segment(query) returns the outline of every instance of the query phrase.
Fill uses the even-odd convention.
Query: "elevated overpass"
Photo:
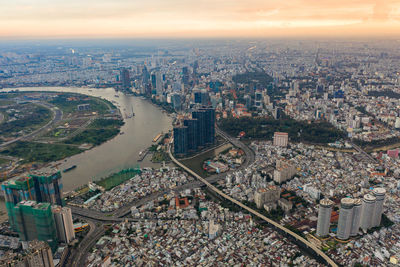
[[[208,181],[200,176],[180,162],[174,157],[171,151],[171,145],[173,140],[172,137],[170,143],[169,148],[169,155],[172,161],[177,165],[196,178],[217,194],[222,197],[232,202],[268,223],[278,229],[294,238],[296,240],[304,244],[308,248],[315,252],[319,256],[328,264],[333,267],[339,266],[330,258],[313,244],[305,239],[299,235],[293,232],[276,222],[268,218],[255,210],[254,210],[235,199],[226,194],[213,185]],[[231,137],[228,136],[218,129],[217,128],[218,133],[230,141],[233,141]],[[234,140],[233,144],[238,143],[239,147],[243,147],[243,143],[239,142],[238,140]]]

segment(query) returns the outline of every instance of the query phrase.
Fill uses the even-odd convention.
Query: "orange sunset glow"
[[[78,37],[82,36],[97,37],[251,37],[316,36],[398,36],[400,32],[400,1],[392,0],[373,1],[365,0],[322,0],[290,0],[286,1],[268,0],[150,0],[146,1],[110,0],[74,0],[68,1],[40,0],[34,1],[17,0],[3,2],[0,8],[0,37]]]

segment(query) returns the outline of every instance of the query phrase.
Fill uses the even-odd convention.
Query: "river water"
[[[112,88],[103,89],[66,87],[39,87],[35,88],[17,88],[21,91],[45,91],[68,92],[80,93],[103,98],[112,102],[121,110],[122,114],[131,114],[132,108],[136,116],[124,119],[125,125],[120,128],[124,134],[119,135],[99,146],[61,161],[57,169],[62,170],[76,164],[78,167],[66,173],[62,173],[62,179],[64,186],[64,192],[69,191],[88,183],[90,181],[100,178],[124,168],[134,166],[138,164],[142,167],[159,167],[160,164],[152,164],[148,155],[142,162],[138,162],[139,152],[150,146],[154,137],[161,132],[168,132],[172,127],[172,119],[159,108],[146,100],[139,97],[128,96],[116,91]],[[4,202],[0,201],[0,212],[5,210]],[[15,89],[4,89],[0,91],[16,90]]]

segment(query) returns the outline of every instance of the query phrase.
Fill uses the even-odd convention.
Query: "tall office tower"
[[[333,203],[330,199],[324,199],[320,201],[320,202],[317,225],[317,235],[323,237],[329,234],[330,222],[332,209]]]
[[[339,215],[339,219],[337,233],[337,237],[340,239],[345,240],[349,238],[351,232],[353,216],[354,199],[350,198],[342,198],[341,203]]]
[[[16,253],[10,252],[6,253],[3,257],[0,258],[0,266],[5,267],[54,267],[52,252],[49,246],[46,242],[42,241],[35,240],[28,243],[28,248],[21,253]]]
[[[372,219],[373,221],[375,207],[376,197],[370,194],[366,194],[363,199],[363,205],[361,218],[361,222],[360,227],[365,231],[372,227]]]
[[[273,138],[273,145],[275,146],[286,147],[288,144],[288,133],[280,132],[275,132]]]
[[[383,210],[384,198],[385,198],[386,190],[383,188],[375,188],[373,191],[373,195],[375,196],[376,200],[374,214],[372,222],[372,227],[376,227],[380,225],[381,221],[382,214]]]
[[[14,210],[15,205],[21,201],[26,200],[35,200],[39,202],[48,202],[52,204],[63,205],[62,192],[63,185],[61,181],[61,172],[57,172],[47,176],[29,175],[25,177],[17,177],[3,182],[2,186],[2,190],[4,194],[5,202],[11,227],[16,231],[16,226]]]
[[[362,209],[362,200],[360,199],[355,199],[354,202],[353,213],[352,224],[350,234],[350,236],[355,236],[358,234],[360,226],[361,221]]]
[[[125,89],[125,90],[130,88],[130,79],[129,70],[125,68],[124,68],[120,71],[120,75],[123,89]]]
[[[211,108],[201,108],[198,110],[206,112],[205,113],[205,142],[207,145],[211,145],[215,143],[215,109]]]
[[[182,70],[182,82],[186,87],[189,83],[189,72],[188,67],[183,67]]]
[[[198,125],[197,130],[198,128],[197,137],[197,144],[200,149],[206,145],[206,114],[204,110],[196,110],[192,112],[192,118],[197,119],[198,123]]]
[[[151,73],[151,85],[153,90],[157,89],[156,88],[156,78],[157,80],[156,75],[154,72],[152,75]]]
[[[36,239],[48,242],[50,246],[54,250],[57,244],[57,235],[53,215],[51,209],[51,205],[48,203],[38,203],[35,201],[28,200],[30,201],[22,201],[14,207],[17,229],[19,236],[22,241],[31,241]]]
[[[188,151],[188,127],[186,126],[178,126],[173,128],[174,140],[174,152],[176,155],[183,156],[187,155]]]
[[[142,71],[142,83],[143,85],[147,85],[149,81],[150,77],[150,75],[148,71],[146,66],[144,64]]]
[[[194,103],[201,103],[201,91],[199,90],[197,90],[193,92],[194,99]]]
[[[52,206],[52,212],[54,217],[55,225],[56,227],[58,240],[64,243],[69,244],[75,237],[75,232],[74,232],[72,216],[71,209],[67,207],[63,207],[55,205],[56,206]]]
[[[203,90],[196,90],[193,92],[194,96],[194,101],[196,104],[200,104],[204,106],[207,106],[209,102],[209,94],[206,90],[202,89]]]
[[[156,75],[156,91],[157,95],[162,95],[163,93],[163,81],[162,74],[159,72],[157,72]]]
[[[188,137],[187,138],[188,146],[188,150],[189,152],[193,152],[196,151],[198,146],[197,142],[198,124],[198,120],[196,119],[185,119],[183,122],[185,127],[186,125],[188,129],[187,132]]]

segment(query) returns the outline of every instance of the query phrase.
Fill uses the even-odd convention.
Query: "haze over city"
[[[210,0],[151,0],[147,1],[111,0],[62,1],[42,0],[34,1],[19,0],[15,1],[2,1],[0,9],[1,13],[0,22],[0,38],[49,38],[53,37],[70,38],[106,37],[141,38],[145,37],[154,38],[180,37],[184,38],[201,37],[326,37],[395,37],[400,35],[400,2],[395,0],[369,1],[351,0],[345,1],[341,0],[337,1],[297,0],[280,1],[270,0],[222,0],[218,1]]]
[[[222,266],[397,267],[400,261],[400,2],[391,0],[376,1],[344,0],[212,0],[11,0],[0,3],[0,267],[29,267]]]

